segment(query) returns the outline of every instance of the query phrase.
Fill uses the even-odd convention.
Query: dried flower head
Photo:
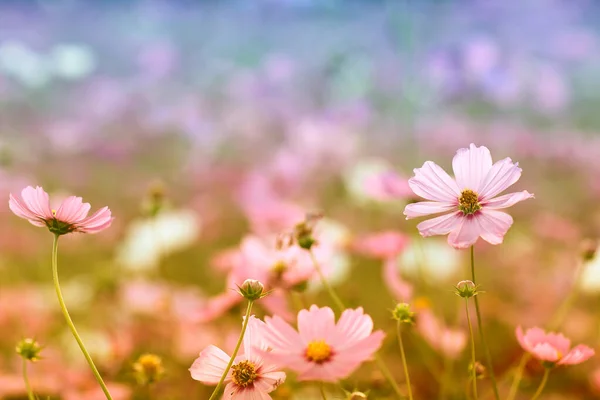
[[[403,324],[409,324],[411,325],[415,323],[415,313],[410,310],[410,305],[406,303],[398,303],[392,311],[393,318]]]
[[[143,386],[158,382],[164,375],[165,371],[160,357],[154,354],[147,353],[140,356],[132,366],[137,382]]]
[[[26,338],[20,341],[19,341],[16,347],[16,351],[20,356],[26,360],[34,362],[40,359],[39,355],[42,349],[42,348],[38,342],[31,338]]]

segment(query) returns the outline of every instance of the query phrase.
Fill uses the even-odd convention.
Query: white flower
[[[425,240],[412,240],[398,258],[399,268],[403,273],[413,278],[418,277],[420,273],[432,283],[441,283],[446,282],[455,277],[461,267],[462,262],[460,253],[448,246],[444,240],[431,239]]]
[[[156,268],[163,257],[186,248],[193,244],[200,232],[201,226],[200,221],[196,213],[191,210],[170,210],[159,213],[155,218],[147,218],[135,221],[130,225],[124,241],[117,251],[117,262],[123,266],[132,270],[146,270]]]

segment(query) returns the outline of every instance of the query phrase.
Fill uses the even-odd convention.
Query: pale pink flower
[[[40,187],[33,188],[29,186],[22,190],[20,199],[10,194],[9,203],[9,207],[13,213],[20,217],[28,220],[31,224],[41,227],[46,227],[53,233],[60,235],[72,232],[92,233],[96,233],[108,228],[111,224],[113,219],[111,215],[111,211],[105,206],[92,215],[88,216],[91,207],[89,203],[83,203],[81,197],[70,196],[65,199],[55,212],[51,208],[48,194]]]
[[[276,389],[279,385],[285,381],[286,374],[280,370],[278,365],[267,360],[263,357],[263,353],[268,353],[268,347],[264,339],[265,324],[251,315],[243,340],[243,353],[237,356],[225,379],[226,384],[223,399],[232,400],[238,399],[243,400],[259,399],[263,400],[272,399],[268,394]],[[220,380],[230,360],[230,356],[215,346],[211,345],[202,351],[189,370],[193,379],[209,385],[216,385]]]
[[[571,349],[571,341],[560,333],[547,333],[542,329],[537,327],[531,328],[524,332],[520,326],[516,328],[516,336],[519,343],[523,349],[539,360],[557,364],[558,365],[573,365],[581,363],[592,357],[595,353],[593,349],[585,345],[578,345]]]
[[[311,380],[335,382],[347,377],[364,362],[371,358],[381,345],[385,334],[381,331],[372,332],[373,322],[370,316],[365,315],[362,308],[345,310],[336,325],[333,311],[328,307],[320,308],[314,305],[308,310],[301,310],[298,314],[298,332],[280,317],[266,318],[265,340],[271,349],[269,353],[264,353],[265,357],[298,373],[298,380]]]
[[[399,232],[391,231],[384,231],[363,236],[358,238],[354,241],[353,248],[360,253],[379,259],[386,259],[396,257],[405,248],[408,243],[408,236]]]
[[[389,258],[383,262],[382,273],[383,279],[386,285],[396,300],[403,302],[409,302],[413,294],[413,286],[404,280],[398,270],[398,262],[396,258]]]
[[[387,171],[367,178],[364,183],[364,187],[367,194],[376,200],[385,201],[410,198],[412,197],[412,192],[408,184],[408,180],[393,171]]]
[[[417,325],[417,329],[422,336],[428,343],[434,349],[447,357],[454,359],[460,356],[467,343],[468,336],[463,330],[457,329],[452,329],[446,326],[428,309],[423,309],[418,314]]]
[[[513,222],[512,216],[497,210],[509,207],[519,202],[534,197],[530,192],[522,191],[495,197],[520,179],[522,169],[508,157],[493,164],[489,150],[485,146],[477,147],[472,143],[469,148],[459,149],[453,160],[454,180],[443,169],[431,161],[425,162],[422,168],[414,169],[415,176],[409,180],[409,184],[414,193],[428,200],[407,205],[404,211],[407,219],[447,212],[448,213],[420,223],[417,227],[423,237],[449,234],[448,243],[456,248],[467,248],[474,244],[480,236],[486,241],[492,244],[500,244]]]

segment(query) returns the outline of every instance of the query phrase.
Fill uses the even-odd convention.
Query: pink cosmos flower
[[[287,367],[297,372],[299,380],[314,380],[330,382],[334,382],[347,377],[364,362],[372,357],[382,344],[384,333],[380,331],[373,332],[373,322],[370,316],[365,315],[362,308],[345,310],[336,325],[333,311],[328,307],[320,308],[314,305],[308,310],[301,310],[298,314],[298,332],[278,316],[265,318],[266,326],[264,337],[272,351],[264,354],[267,359]]]
[[[276,389],[279,385],[285,381],[286,374],[280,371],[278,364],[265,360],[262,354],[268,352],[268,347],[263,339],[265,328],[265,324],[251,315],[243,340],[243,353],[237,356],[225,380],[226,384],[223,400],[249,400],[256,399],[267,400],[272,398],[268,394]],[[211,345],[202,351],[189,370],[190,370],[192,378],[206,384],[214,385],[218,383],[230,360],[230,356],[215,346]]]
[[[83,203],[81,197],[71,196],[65,199],[56,211],[51,209],[49,198],[48,194],[40,187],[33,188],[29,186],[22,190],[20,199],[10,194],[9,203],[9,207],[13,213],[20,217],[28,220],[31,224],[41,227],[46,227],[53,233],[60,235],[66,234],[71,232],[96,233],[108,228],[111,224],[113,219],[111,215],[111,211],[105,206],[92,215],[88,216],[91,207],[89,203]]]
[[[509,207],[519,202],[534,197],[531,193],[524,191],[497,196],[520,178],[522,169],[508,157],[493,164],[489,150],[485,146],[477,147],[472,143],[469,148],[459,149],[453,160],[454,180],[443,169],[431,161],[425,162],[422,168],[414,169],[415,176],[409,180],[409,185],[415,194],[428,200],[407,205],[404,211],[407,219],[447,212],[448,213],[420,223],[417,227],[423,237],[449,234],[447,243],[456,248],[467,248],[474,244],[480,236],[486,241],[492,244],[500,244],[513,222],[512,216],[497,210]]]
[[[539,360],[560,365],[573,365],[581,363],[592,357],[595,353],[593,349],[585,345],[579,345],[571,349],[571,341],[560,333],[547,333],[540,328],[536,327],[528,329],[524,334],[520,325],[516,330],[517,339],[522,348]]]

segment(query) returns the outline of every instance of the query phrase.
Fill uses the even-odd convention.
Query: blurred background
[[[327,264],[330,278],[350,306],[362,306],[388,334],[384,353],[399,382],[404,380],[389,311],[399,299],[380,261],[360,250],[365,235],[392,229],[408,240],[397,258],[397,272],[414,288],[411,302],[430,324],[415,328],[407,338],[415,391],[421,399],[463,399],[468,356],[462,338],[439,344],[443,332],[465,338],[464,306],[452,292],[457,281],[468,278],[467,254],[451,249],[442,238],[420,239],[413,221],[405,221],[401,211],[413,195],[402,189],[413,170],[430,159],[447,169],[456,150],[472,142],[489,147],[495,160],[509,156],[523,167],[523,177],[515,187],[535,193],[537,197],[510,210],[516,222],[501,246],[477,245],[478,271],[485,292],[482,302],[496,366],[505,393],[522,352],[513,334],[517,324],[546,326],[569,293],[579,293],[559,328],[575,341],[599,348],[600,328],[597,308],[600,290],[600,262],[588,251],[589,262],[582,262],[582,245],[593,250],[600,228],[600,3],[592,0],[346,0],[154,1],[0,0],[0,195],[16,194],[27,185],[42,185],[58,203],[67,195],[80,195],[96,209],[108,205],[116,218],[110,229],[96,236],[68,235],[61,239],[60,267],[68,307],[117,398],[147,399],[131,367],[139,355],[148,351],[162,357],[166,373],[152,389],[158,399],[208,398],[210,389],[191,379],[187,370],[201,349],[212,343],[231,350],[239,332],[240,306],[223,306],[216,315],[205,315],[227,288],[227,271],[240,244],[249,233],[262,238],[291,229],[309,210],[324,212],[323,229],[335,248]],[[44,345],[44,359],[32,366],[32,384],[37,393],[67,400],[102,398],[62,320],[52,288],[50,266],[51,235],[15,217],[5,205],[0,210],[0,397],[7,399],[26,399],[14,346],[21,337],[34,337]],[[557,371],[549,383],[547,399],[592,399],[600,396],[600,362],[594,359],[583,365]],[[374,399],[391,398],[391,392],[373,365],[368,364],[341,385],[347,390],[369,390]],[[317,386],[299,384],[291,377],[273,396],[277,399],[318,399]],[[529,399],[540,379],[542,368],[532,361],[527,367],[520,395]],[[303,296],[306,304],[331,304],[315,284]],[[392,174],[399,187],[392,195],[380,185],[381,174]],[[332,385],[331,398],[344,399],[343,391]]]

